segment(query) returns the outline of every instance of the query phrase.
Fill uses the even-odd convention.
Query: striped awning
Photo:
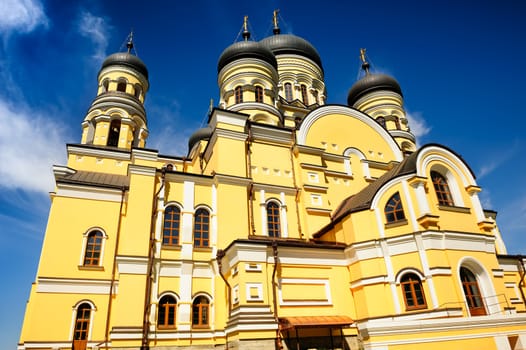
[[[342,327],[350,325],[354,322],[350,317],[346,316],[298,316],[296,317],[287,317],[279,318],[280,329],[285,330],[293,328],[323,327]]]

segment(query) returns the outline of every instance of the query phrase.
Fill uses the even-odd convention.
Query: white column
[[[280,196],[281,202],[280,211],[281,231],[282,237],[287,238],[288,236],[288,226],[287,213],[286,208],[287,210],[285,195],[285,193],[281,191]]]
[[[183,199],[183,206],[181,222],[181,244],[182,248],[181,253],[181,258],[191,260],[193,251],[193,227],[194,205],[194,194],[195,182],[186,181],[184,182]]]
[[[264,190],[260,190],[260,205],[261,221],[262,225],[261,230],[261,234],[265,236],[268,236],[267,222],[266,208],[265,203],[265,192]]]
[[[396,288],[396,284],[394,272],[390,255],[389,250],[387,244],[385,240],[381,240],[380,242],[382,253],[386,267],[387,275],[387,282],[389,283],[396,315],[401,313],[401,306],[399,301],[398,294]]]
[[[427,257],[420,232],[414,236],[422,266],[423,271],[430,291],[432,304],[434,309],[439,307],[438,299],[428,262]]]
[[[415,190],[419,211],[419,216],[422,216],[430,213],[430,210],[425,190],[425,183],[424,180],[413,183],[412,185]]]

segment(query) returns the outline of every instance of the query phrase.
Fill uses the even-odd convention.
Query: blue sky
[[[248,15],[253,37],[259,40],[271,34],[272,11],[279,7],[282,32],[295,34],[308,40],[318,49],[323,61],[329,103],[345,104],[348,90],[359,76],[359,48],[366,47],[374,70],[393,75],[402,87],[412,130],[417,133],[420,144],[435,142],[451,147],[466,160],[476,175],[485,208],[496,210],[501,230],[510,254],[526,253],[526,186],[521,185],[526,169],[526,138],[522,129],[526,74],[526,2],[522,1],[340,1],[188,1],[117,1],[1,0],[0,5],[0,186],[0,265],[4,284],[0,300],[0,349],[15,348],[30,288],[35,276],[50,203],[48,193],[53,190],[51,164],[65,164],[66,155],[65,144],[80,142],[80,124],[96,92],[96,75],[105,56],[123,49],[127,35],[133,27],[137,54],[149,67],[151,88],[146,101],[150,132],[147,148],[159,149],[162,154],[185,155],[188,136],[205,122],[210,98],[217,100],[217,60],[222,51],[238,37],[244,15]]]

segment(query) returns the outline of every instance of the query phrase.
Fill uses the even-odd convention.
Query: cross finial
[[[280,29],[278,23],[278,17],[279,9],[275,9],[273,12],[273,23],[274,25],[273,32],[275,35],[280,34]]]
[[[367,76],[369,73],[370,64],[367,62],[366,57],[366,50],[365,48],[361,48],[360,51],[360,58],[362,62],[362,68],[365,72]]]
[[[133,41],[133,29],[132,29],[129,34],[128,39],[127,45],[128,53],[130,53],[134,46]]]
[[[243,28],[243,37],[245,41],[249,41],[248,40],[250,37],[250,33],[248,29],[248,16],[245,15],[244,17]]]

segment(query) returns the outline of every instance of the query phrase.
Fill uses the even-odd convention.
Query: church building
[[[132,52],[133,43],[130,39],[127,52],[114,53],[105,59],[98,74],[95,96],[82,122],[81,142],[67,145],[67,165],[54,165],[55,186],[36,279],[31,288],[18,346],[18,350],[156,349],[160,350],[219,349],[282,349],[411,350],[418,349],[509,350],[526,349],[525,257],[508,254],[496,222],[496,213],[482,206],[474,172],[455,151],[441,144],[417,145],[405,112],[402,88],[394,77],[372,71],[362,50],[362,76],[348,91],[347,104],[327,104],[323,62],[314,45],[299,36],[281,33],[275,12],[273,34],[259,41],[252,40],[245,17],[242,39],[222,51],[217,64],[218,102],[210,111],[206,126],[189,137],[187,155],[169,155],[147,147],[148,119],[144,102],[150,86],[147,65]]]

